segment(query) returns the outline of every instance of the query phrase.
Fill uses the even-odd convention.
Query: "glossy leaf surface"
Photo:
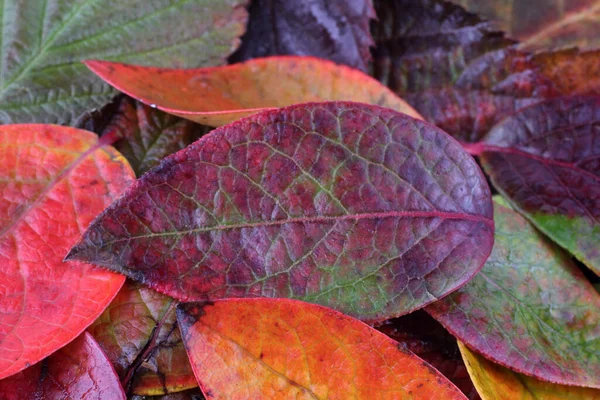
[[[376,16],[370,0],[329,1],[325,0],[297,1],[275,0],[253,0],[251,4],[247,31],[242,40],[242,45],[230,58],[230,62],[239,62],[254,58],[278,55],[307,55],[326,59],[365,71],[370,59],[370,47],[373,43],[369,28],[369,21]]]
[[[88,114],[78,122],[78,127],[95,132],[101,136],[108,135],[114,136],[116,141],[113,145],[128,161],[138,176],[157,166],[164,157],[184,148],[210,130],[209,128],[163,112],[145,105],[126,96],[120,95],[110,104],[101,109]]]
[[[568,50],[552,53],[530,54],[516,49],[515,45],[491,24],[457,6],[441,0],[394,0],[376,2],[380,22],[374,25],[374,35],[377,45],[374,51],[374,76],[385,83],[413,106],[428,120],[462,141],[469,142],[479,141],[497,121],[519,109],[551,97],[579,94],[600,94],[600,51],[580,53],[576,50]]]
[[[470,374],[483,400],[535,400],[539,399],[548,400],[600,400],[600,390],[596,389],[562,385],[546,382],[514,372],[490,361],[478,354],[469,350],[465,345],[459,342],[459,347]]]
[[[555,99],[524,109],[495,126],[480,146],[481,160],[494,185],[513,206],[525,215],[543,232],[566,249],[600,276],[600,185],[600,96]]]
[[[595,387],[600,387],[600,297],[586,279],[561,251],[553,247],[522,216],[508,208],[496,204],[494,211],[496,228],[494,248],[482,271],[458,291],[426,308],[429,312],[460,340],[495,362],[525,374],[556,383]]]
[[[26,399],[101,400],[105,399],[118,400],[125,400],[126,397],[120,385],[118,377],[110,363],[98,345],[89,334],[85,333],[72,342],[47,358],[36,364],[8,378],[0,380],[0,397],[4,400],[21,400]]]
[[[291,297],[322,304],[368,321],[381,320],[412,311],[440,298],[468,281],[481,267],[492,248],[493,232],[491,197],[483,175],[472,158],[459,145],[439,129],[392,110],[358,103],[333,102],[303,104],[266,112],[215,130],[185,149],[166,158],[161,165],[138,180],[130,191],[105,211],[68,255],[72,259],[86,260],[122,273],[184,302],[229,297]]]
[[[530,50],[536,50],[554,48],[575,47],[593,49],[600,47],[600,0],[580,0],[576,1],[550,0],[519,1],[515,0],[493,0],[489,1],[469,0],[453,0],[453,2],[460,4],[470,11],[483,16],[493,21],[495,25],[512,37],[521,41],[520,47]]]
[[[270,57],[222,67],[186,70],[153,68],[97,61],[90,61],[86,63],[93,71],[116,88],[139,100],[168,112],[206,125],[219,126],[266,109],[313,101],[337,100],[360,101],[394,109],[418,118],[418,114],[409,105],[380,83],[359,71],[327,61],[309,57]]]
[[[197,386],[179,331],[176,325],[175,301],[139,284],[128,281],[103,314],[89,327],[88,331],[94,336],[113,364],[119,375],[123,386],[129,393],[145,395],[155,395],[179,391]]]
[[[92,58],[166,67],[195,67],[221,64],[237,44],[237,38],[243,33],[246,20],[245,0],[189,0],[176,2],[172,0],[142,1],[128,0],[8,0],[3,3],[3,23],[0,39],[2,46],[2,59],[0,63],[0,123],[25,122],[72,123],[87,109],[100,106],[112,97],[116,91],[89,72],[80,61]]]
[[[471,400],[479,400],[480,398],[469,376],[458,348],[456,339],[434,319],[423,310],[418,310],[407,315],[387,321],[376,329],[398,342],[407,349],[428,363],[453,383]]]
[[[364,398],[396,399],[423,398],[465,399],[461,392],[437,371],[393,340],[357,320],[321,306],[285,299],[222,299],[213,303],[194,303],[179,305],[178,318],[184,340],[195,374],[206,397],[221,399],[275,398],[329,398],[333,399]]]
[[[133,180],[133,173],[123,158],[112,147],[102,144],[93,133],[71,128],[48,125],[8,125],[0,127],[0,379],[13,374],[42,359],[71,341],[96,319],[116,294],[124,282],[123,276],[80,262],[63,264],[63,258],[94,217],[116,198]]]

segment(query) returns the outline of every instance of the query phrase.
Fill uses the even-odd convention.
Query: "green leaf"
[[[155,1],[117,0],[5,0],[1,11],[3,23],[0,41],[2,52],[0,59],[0,123],[24,122],[71,123],[87,109],[100,106],[112,97],[115,91],[99,79],[80,62],[86,59],[101,59],[167,67],[195,67],[219,64],[234,50],[244,29],[247,13],[244,7],[248,0],[159,0]]]

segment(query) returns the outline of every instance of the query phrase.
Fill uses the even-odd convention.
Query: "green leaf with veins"
[[[0,34],[0,123],[28,122],[71,123],[87,109],[100,106],[112,97],[115,91],[99,79],[80,62],[86,59],[101,59],[167,67],[196,67],[220,64],[235,48],[244,29],[247,13],[244,7],[248,0],[159,0],[150,2],[131,0],[5,0],[0,5],[3,24]]]

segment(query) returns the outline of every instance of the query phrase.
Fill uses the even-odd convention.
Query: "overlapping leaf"
[[[512,369],[551,382],[600,388],[600,296],[562,252],[552,247],[524,218],[514,211],[497,204],[494,211],[496,225],[495,244],[491,255],[481,272],[466,285],[454,293],[426,308],[437,320],[462,341],[488,358]]]
[[[126,397],[120,385],[118,377],[110,363],[98,345],[89,334],[85,333],[70,344],[38,363],[8,378],[0,380],[0,397],[4,400],[19,400],[28,399],[103,400],[107,399],[116,400],[125,400]]]
[[[380,83],[359,71],[327,61],[309,57],[270,57],[223,67],[185,70],[152,68],[98,61],[87,61],[87,65],[102,78],[120,90],[146,103],[170,113],[201,123],[213,126],[223,125],[243,117],[271,108],[312,101],[337,100],[357,101],[374,104],[404,112],[416,118],[421,118],[409,105]]]
[[[580,53],[576,50],[568,50],[552,53],[531,54],[521,51],[489,22],[485,21],[457,6],[441,0],[395,0],[375,2],[380,22],[372,26],[377,47],[374,51],[373,71],[375,76],[395,91],[419,111],[425,118],[464,142],[479,141],[497,121],[519,109],[551,97],[580,94],[600,94],[600,51]]]
[[[178,319],[184,340],[195,374],[206,397],[224,399],[273,398],[376,398],[383,399],[416,398],[466,399],[461,392],[437,371],[393,340],[362,323],[347,316],[321,306],[285,299],[236,299],[222,300],[211,303],[192,303],[178,306]]]
[[[380,331],[396,341],[416,355],[431,365],[454,384],[471,400],[479,400],[480,398],[468,374],[457,345],[455,338],[436,321],[424,311],[420,310],[401,317],[389,320],[377,328]]]
[[[230,62],[239,62],[254,58],[278,55],[308,55],[330,60],[366,71],[370,57],[370,47],[373,43],[369,30],[369,21],[376,16],[370,0],[331,1],[323,0],[300,1],[272,0],[252,0],[250,7],[250,14],[247,31],[242,40],[242,45],[230,58]]]
[[[156,1],[112,0],[6,0],[3,4],[3,19],[0,40],[2,44],[2,55],[0,59],[0,123],[26,122],[71,123],[88,108],[100,106],[114,96],[114,90],[93,75],[80,61],[92,58],[168,67],[195,67],[221,64],[234,49],[244,29],[247,13],[244,7],[246,0],[188,0],[184,1],[160,0]]]
[[[554,99],[522,110],[495,126],[485,138],[478,151],[481,155],[481,160],[494,185],[511,203],[516,209],[523,213],[543,232],[574,255],[596,273],[600,275],[600,189],[600,96]]]
[[[573,1],[551,0],[518,1],[512,0],[493,0],[489,1],[469,0],[451,0],[454,2],[460,4],[470,11],[481,15],[491,20],[511,37],[521,41],[520,47],[532,50],[555,48],[575,47],[594,49],[600,47],[600,0],[583,0]]]
[[[562,385],[546,382],[514,372],[490,361],[478,354],[469,350],[465,345],[459,342],[459,347],[470,374],[483,400],[535,400],[539,399],[550,400],[600,400],[600,390],[596,389]]]
[[[208,128],[163,112],[145,105],[121,94],[112,102],[101,109],[89,113],[78,121],[78,127],[95,132],[101,136],[110,135],[116,139],[114,146],[129,162],[138,176],[146,172],[151,168],[159,164],[162,159],[168,155],[182,149],[209,131]]]
[[[170,298],[138,284],[127,282],[106,310],[88,329],[96,339],[111,361],[120,377],[124,388],[130,393],[144,395],[154,395],[180,391],[197,386],[176,323],[175,307],[177,302]]]
[[[111,147],[99,141],[93,133],[70,128],[47,125],[7,125],[0,128],[0,379],[15,373],[44,358],[72,340],[94,321],[117,293],[125,280],[122,276],[79,262],[66,265],[62,261],[68,250],[80,236],[94,217],[117,197],[133,180],[133,173],[125,160]]]
[[[485,179],[473,159],[452,139],[437,128],[394,111],[360,103],[332,102],[302,104],[256,115],[215,130],[183,150],[165,159],[162,164],[142,177],[131,190],[103,213],[69,254],[69,259],[87,260],[125,274],[183,301],[233,297],[292,297],[329,306],[365,320],[381,320],[417,309],[451,292],[469,280],[479,270],[491,250],[493,238],[491,197]]]

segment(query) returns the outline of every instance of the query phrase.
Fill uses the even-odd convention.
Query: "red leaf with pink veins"
[[[367,321],[382,320],[415,310],[442,297],[463,285],[480,269],[490,253],[494,237],[490,191],[478,165],[457,142],[436,127],[394,111],[360,103],[330,102],[302,104],[258,114],[215,130],[187,148],[166,158],[158,167],[148,172],[122,197],[108,208],[94,223],[68,255],[70,259],[86,260],[125,274],[181,301],[213,299],[227,297],[289,297],[322,304]]]
[[[98,399],[125,400],[126,398],[116,373],[109,361],[91,335],[84,333],[71,343],[44,360],[8,378],[0,380],[0,398],[4,400],[41,399],[91,400]]]

